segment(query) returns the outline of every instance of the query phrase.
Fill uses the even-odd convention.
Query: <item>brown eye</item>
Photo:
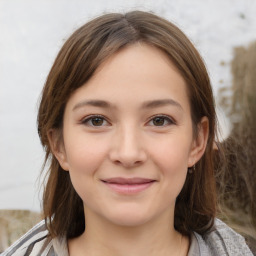
[[[156,116],[151,119],[148,123],[150,126],[160,127],[163,127],[176,124],[176,122],[170,117],[166,116],[162,116],[158,115],[160,116]]]
[[[167,118],[161,117],[157,117],[153,119],[153,124],[156,126],[163,126],[165,123],[165,119]]]
[[[95,127],[108,126],[109,124],[107,120],[103,117],[99,116],[90,116],[85,119],[81,121],[82,124],[90,127]]]
[[[93,126],[102,126],[104,121],[104,119],[100,117],[95,117],[91,119],[91,122]]]

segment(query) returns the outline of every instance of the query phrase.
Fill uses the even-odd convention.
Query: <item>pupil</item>
[[[158,126],[162,126],[164,123],[164,118],[158,117],[156,117],[156,119],[155,117],[153,121],[154,125]]]
[[[95,126],[101,126],[103,123],[103,119],[98,117],[92,119],[92,124]]]

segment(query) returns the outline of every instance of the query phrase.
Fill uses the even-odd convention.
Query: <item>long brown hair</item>
[[[192,174],[188,174],[183,188],[176,201],[174,227],[183,234],[189,234],[192,230],[204,235],[213,225],[216,209],[215,182],[213,168],[213,142],[215,135],[215,110],[211,86],[207,72],[200,55],[189,40],[180,29],[170,22],[151,13],[135,11],[124,14],[111,13],[101,16],[87,23],[75,31],[62,47],[49,74],[43,90],[38,115],[38,132],[46,153],[45,162],[49,161],[49,169],[43,197],[43,211],[51,236],[64,236],[71,238],[80,235],[85,229],[83,206],[83,202],[74,189],[68,172],[64,171],[51,151],[47,136],[47,132],[52,129],[59,131],[61,141],[62,135],[63,116],[67,102],[74,91],[85,84],[92,76],[97,68],[109,57],[123,48],[138,42],[142,42],[158,48],[164,52],[175,65],[186,82],[190,102],[194,132],[197,136],[197,125],[203,116],[209,117],[209,137],[205,153],[196,166],[196,171]]]

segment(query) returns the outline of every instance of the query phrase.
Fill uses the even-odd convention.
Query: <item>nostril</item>
[[[119,160],[115,160],[114,163],[118,165],[122,165],[122,164]]]
[[[128,168],[138,166],[144,163],[142,162],[144,161],[137,161],[139,160],[135,161],[128,161],[117,160],[113,161],[114,163],[114,164],[125,167],[126,168]]]

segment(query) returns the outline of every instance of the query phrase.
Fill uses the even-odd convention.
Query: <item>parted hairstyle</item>
[[[63,116],[67,102],[76,89],[86,84],[101,64],[108,58],[122,49],[139,42],[158,48],[165,53],[176,67],[186,83],[190,105],[194,136],[197,136],[197,128],[202,117],[206,116],[209,120],[209,135],[205,153],[196,165],[196,169],[192,174],[188,174],[183,188],[176,200],[174,223],[175,229],[185,235],[189,234],[193,231],[203,235],[212,228],[216,212],[216,200],[215,183],[213,167],[213,145],[216,127],[216,119],[213,95],[206,68],[198,52],[190,41],[179,28],[170,22],[152,13],[139,11],[133,11],[125,14],[115,13],[105,14],[90,21],[75,31],[66,41],[57,56],[48,76],[42,92],[38,115],[38,132],[45,151],[45,161],[44,168],[49,162],[49,168],[44,180],[43,211],[49,233],[52,237],[61,236],[68,238],[76,237],[83,233],[86,227],[84,217],[83,202],[76,192],[71,182],[69,172],[63,170],[51,150],[47,134],[50,130],[54,129],[58,132],[60,142],[62,138]]]

